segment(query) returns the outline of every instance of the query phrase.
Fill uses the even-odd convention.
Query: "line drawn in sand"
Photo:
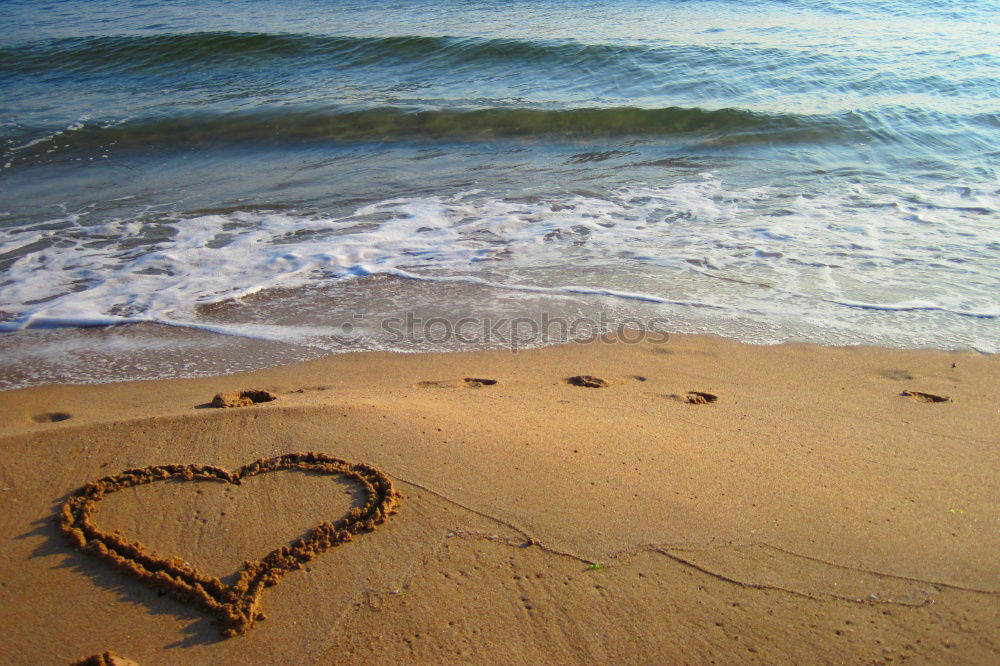
[[[211,613],[220,623],[225,637],[244,633],[258,620],[265,619],[261,609],[263,590],[278,583],[283,574],[299,569],[322,552],[352,540],[355,534],[372,531],[394,514],[401,498],[388,476],[376,468],[364,463],[351,463],[319,453],[292,453],[269,459],[260,459],[232,472],[216,467],[192,464],[153,466],[130,470],[89,483],[77,491],[63,504],[59,516],[60,529],[74,546],[99,558],[152,586]],[[129,541],[120,534],[103,532],[92,520],[99,503],[106,495],[128,488],[171,479],[184,481],[205,480],[239,485],[242,479],[283,470],[300,470],[345,477],[357,482],[368,495],[364,505],[353,509],[334,522],[324,521],[290,544],[278,547],[260,560],[247,560],[243,565],[234,584],[226,586],[219,578],[205,574],[178,557],[165,557],[149,551],[139,541]]]

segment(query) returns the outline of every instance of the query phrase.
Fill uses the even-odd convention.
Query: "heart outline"
[[[258,620],[264,620],[260,599],[265,589],[276,584],[284,574],[301,568],[317,555],[352,539],[355,534],[373,530],[395,513],[401,498],[388,476],[373,466],[363,463],[352,463],[320,453],[288,453],[271,459],[261,458],[232,472],[218,467],[202,465],[161,465],[129,470],[91,482],[74,492],[62,506],[59,515],[59,528],[74,546],[179,599],[208,611],[220,622],[223,634],[228,637],[244,633]],[[354,508],[335,522],[324,521],[288,545],[280,546],[261,559],[244,561],[235,584],[226,585],[217,577],[206,575],[176,556],[166,558],[146,550],[141,542],[128,540],[120,534],[102,532],[92,520],[98,504],[106,495],[128,488],[170,479],[193,480],[211,480],[240,485],[242,479],[270,472],[296,469],[346,477],[360,483],[368,497],[363,507]]]

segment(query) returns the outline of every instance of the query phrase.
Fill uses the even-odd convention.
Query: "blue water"
[[[771,1],[758,3],[619,0],[608,2],[145,2],[8,1],[0,5],[0,318],[8,347],[41,330],[143,322],[260,338],[312,350],[468,348],[487,341],[398,341],[385,336],[381,321],[408,311],[450,317],[539,316],[542,312],[679,331],[717,333],[754,342],[808,341],[1000,350],[1000,185],[997,174],[1000,139],[1000,3]]]

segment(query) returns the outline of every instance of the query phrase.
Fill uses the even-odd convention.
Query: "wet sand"
[[[990,663],[1000,659],[1000,377],[998,358],[974,353],[791,345],[756,347],[713,338],[677,336],[667,344],[581,344],[518,353],[352,354],[235,376],[84,386],[45,386],[0,393],[0,616],[0,655],[5,664],[63,664],[109,651],[140,664],[475,662],[512,663],[815,662],[889,662]],[[240,475],[243,465],[303,451],[373,467],[401,494],[396,514],[321,548],[265,583],[257,600],[265,618],[226,636],[217,616],[185,597],[159,562],[218,583],[220,598],[273,552],[291,552],[319,526],[360,515],[370,497],[362,480],[301,467]],[[158,583],[76,547],[57,521],[63,506],[86,484],[131,470],[167,466],[220,470],[123,487],[100,496],[88,518],[108,542],[137,545],[153,559],[136,559]],[[271,392],[278,399],[229,408],[210,408],[214,395],[247,389]]]

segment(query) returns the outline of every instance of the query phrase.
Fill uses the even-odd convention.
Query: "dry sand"
[[[109,651],[140,664],[346,663],[434,662],[554,663],[933,662],[997,663],[1000,659],[1000,360],[980,354],[793,345],[755,347],[712,338],[674,337],[668,345],[590,344],[512,353],[346,355],[247,375],[92,386],[46,386],[0,394],[0,663],[63,664]],[[134,578],[69,542],[56,520],[63,504],[86,483],[130,469],[169,464],[239,468],[258,459],[305,451],[371,465],[387,474],[402,497],[397,514],[291,570],[259,597],[266,619],[227,639],[209,612]],[[357,480],[294,468],[245,478],[238,485],[216,479],[168,480],[131,487],[103,496],[91,518],[100,529],[227,586],[238,582],[240,568],[365,504],[366,493]],[[271,391],[277,400],[228,409],[207,408],[214,395],[246,389]]]

